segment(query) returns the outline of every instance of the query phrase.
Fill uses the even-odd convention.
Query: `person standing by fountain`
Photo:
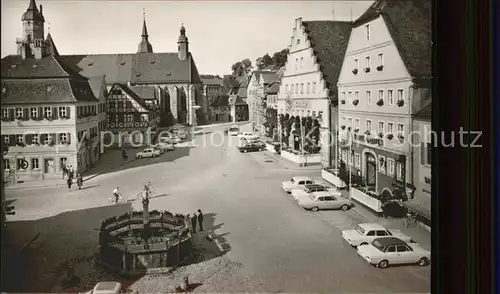
[[[194,213],[192,219],[191,217],[192,232],[195,233],[196,233],[196,229],[197,215],[198,214]]]
[[[197,211],[198,213],[197,217],[200,230],[201,231],[203,231],[203,214],[201,210],[202,209],[198,209]]]

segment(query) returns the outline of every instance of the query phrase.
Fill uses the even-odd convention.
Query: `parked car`
[[[177,137],[182,140],[185,140],[187,137],[187,133],[185,131],[177,129],[175,129],[171,131],[172,135],[176,136]]]
[[[93,289],[85,293],[86,294],[112,294],[125,293],[125,291],[121,283],[112,281],[107,281],[105,282],[101,282],[97,283]]]
[[[263,149],[263,147],[253,144],[245,144],[243,145],[238,147],[239,151],[243,153],[245,153],[255,151],[262,151]]]
[[[246,132],[242,133],[238,135],[240,139],[251,140],[255,140],[259,139],[259,136],[253,133],[249,132]]]
[[[252,140],[247,140],[245,139],[248,144],[253,144],[258,146],[262,148],[266,148],[266,147],[265,143],[260,140],[256,139]]]
[[[239,128],[235,127],[232,127],[228,129],[228,135],[231,136],[238,136],[239,132]]]
[[[351,246],[355,246],[365,245],[371,243],[374,239],[386,237],[396,237],[406,242],[413,242],[412,238],[405,235],[398,230],[389,230],[385,228],[381,225],[374,223],[362,223],[357,226],[353,229],[347,230],[342,230],[342,235],[343,239],[347,241]]]
[[[292,189],[291,192],[292,197],[296,200],[302,197],[307,197],[313,193],[314,192],[325,192],[327,191],[336,192],[338,191],[334,188],[329,188],[324,185],[318,184],[308,184],[296,189]]]
[[[342,195],[339,191],[335,196],[332,196],[332,192],[325,191],[323,192],[315,192],[308,197],[300,198],[298,202],[300,206],[307,210],[318,211],[318,210],[337,209],[341,209],[345,211],[352,207],[353,205],[351,201],[342,197]]]
[[[167,134],[169,135],[165,135],[159,139],[161,143],[172,144],[179,144],[182,140],[178,137],[177,136],[172,134]]]
[[[174,145],[170,143],[160,143],[162,142],[155,144],[150,147],[161,151],[159,152],[161,153],[165,153],[166,151],[173,150],[175,149]]]
[[[199,135],[204,134],[204,129],[200,127],[194,127],[192,130],[193,135]]]
[[[282,188],[285,192],[290,193],[291,193],[292,189],[295,189],[300,188],[305,185],[315,184],[314,183],[314,181],[308,177],[302,176],[296,176],[298,177],[294,177],[289,181],[282,182]]]
[[[431,252],[421,247],[415,243],[408,244],[407,242],[395,237],[388,237],[386,238],[377,238],[370,243],[370,244],[358,246],[357,253],[370,264],[375,265],[380,268],[385,268],[392,264],[417,264],[421,266],[429,265],[431,257]]]
[[[139,158],[154,157],[160,156],[161,153],[160,150],[158,150],[154,148],[147,148],[142,151],[137,153],[136,154],[136,158],[141,159]]]

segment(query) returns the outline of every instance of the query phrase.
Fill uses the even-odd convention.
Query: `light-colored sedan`
[[[228,135],[231,136],[238,136],[239,132],[239,128],[235,127],[233,127],[228,130]]]
[[[101,282],[97,283],[93,289],[88,292],[84,293],[87,294],[114,294],[123,293],[125,292],[121,283],[112,281],[108,281],[104,282]]]
[[[351,208],[353,205],[351,201],[342,197],[339,191],[337,195],[333,196],[331,192],[325,191],[327,192],[316,192],[312,193],[309,197],[299,199],[298,202],[300,206],[307,210],[317,211],[320,210],[337,209],[341,209],[345,211]]]
[[[251,132],[244,132],[238,135],[240,139],[244,139],[248,141],[249,140],[258,140],[259,138],[259,136]]]
[[[160,156],[161,153],[160,150],[158,150],[154,148],[147,148],[142,151],[137,153],[136,154],[136,158],[141,159],[139,158],[155,157]]]
[[[391,237],[396,237],[401,240],[405,242],[413,242],[412,238],[405,235],[398,230],[391,230],[387,229],[381,225],[376,223],[363,223],[358,225],[353,229],[342,230],[342,238],[352,246],[356,247],[357,246],[369,244],[374,240],[378,238]]]
[[[328,192],[326,191],[332,192],[336,192],[338,191],[334,188],[329,188],[324,185],[318,184],[308,184],[310,185],[305,185],[301,187],[296,189],[292,189],[291,194],[294,199],[297,200],[300,198],[307,197],[312,193],[315,192]]]
[[[167,151],[174,150],[175,148],[173,144],[164,143],[160,142],[160,143],[155,144],[150,147],[159,150],[160,150],[161,153],[163,153]]]
[[[291,178],[291,180],[289,181],[282,182],[282,188],[285,192],[290,193],[294,189],[300,188],[305,185],[315,184],[314,183],[314,181],[308,177],[302,176],[298,176]]]
[[[395,237],[389,237],[387,238],[378,238],[372,241],[370,244],[358,246],[357,251],[358,254],[369,263],[380,268],[385,268],[393,264],[417,264],[421,266],[429,265],[431,258],[431,252],[419,246],[418,244],[414,243],[409,244],[402,240]]]
[[[161,137],[160,140],[161,143],[172,144],[177,144],[181,143],[182,140],[178,137],[175,135],[168,135]]]

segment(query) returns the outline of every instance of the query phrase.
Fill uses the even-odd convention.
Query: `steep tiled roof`
[[[203,78],[205,79],[201,79],[203,84],[206,85],[218,85],[223,86],[223,79],[215,78]]]
[[[430,120],[432,117],[432,104],[431,102],[429,103],[415,114],[415,118],[419,119]]]
[[[416,1],[398,0],[377,0],[368,8],[366,12],[362,15],[354,22],[354,26],[360,26],[376,18],[381,15],[386,23],[389,31],[408,70],[414,78],[427,78],[431,77],[431,36],[432,28],[431,24],[432,12],[432,4],[431,0],[420,0]]]
[[[265,84],[268,84],[272,82],[277,80],[277,77],[276,72],[272,71],[268,71],[270,72],[261,72],[262,78],[263,79]]]
[[[28,80],[1,80],[1,86],[2,90],[1,95],[1,104],[19,104],[54,103],[73,103],[79,101],[84,101],[95,102],[97,101],[87,81],[83,80],[62,79],[58,78],[56,79],[35,79],[27,81]]]
[[[265,92],[268,94],[274,94],[279,92],[279,85],[280,87],[279,81],[275,81],[271,83],[266,87]]]
[[[347,47],[352,27],[350,22],[334,21],[304,21],[302,23],[305,28],[307,34],[321,71],[327,87],[332,92],[330,93],[335,96],[337,83]]]
[[[60,62],[54,55],[50,55],[41,59],[28,59],[22,60],[21,56],[13,55],[5,56],[1,61],[1,79],[19,79],[42,78],[56,78],[69,77],[73,72],[73,71]]]
[[[28,9],[23,13],[22,17],[22,21],[28,20],[33,21],[33,20],[37,21],[41,21],[43,22],[45,21],[43,16],[41,12],[38,9],[36,5],[35,0],[30,0],[30,3]]]
[[[145,100],[156,99],[156,91],[154,87],[152,86],[129,86],[128,88],[136,94],[140,98]]]
[[[106,85],[105,76],[102,76],[98,77],[90,77],[88,80],[91,88],[95,97],[101,100],[104,96],[105,95],[104,92],[106,88]]]
[[[182,82],[201,83],[197,70],[191,55],[185,60],[179,60],[177,53],[142,53],[136,54],[132,53],[130,54],[108,54],[86,55],[70,55],[60,56],[61,60],[75,71],[85,76],[91,76],[106,75],[106,80],[108,84],[119,83],[128,83],[126,82],[147,84],[152,83],[171,83]]]
[[[151,110],[151,107],[147,104],[133,91],[126,85],[124,84],[117,83],[112,87],[118,87],[129,96],[145,109],[150,110]]]
[[[45,43],[45,44],[47,48],[46,49],[48,54],[51,55],[59,56],[59,54],[54,42],[50,33],[49,32],[46,38]]]
[[[286,68],[286,66],[281,67],[276,73],[278,81],[279,80],[281,79],[283,75]]]

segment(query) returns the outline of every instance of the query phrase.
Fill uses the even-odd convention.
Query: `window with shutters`
[[[32,144],[38,145],[40,142],[39,138],[39,134],[33,134],[32,137]]]
[[[38,108],[34,107],[31,107],[30,110],[30,117],[33,118],[37,118],[38,116]]]
[[[65,157],[61,157],[60,160],[60,166],[61,168],[66,165],[67,161],[67,158]]]
[[[366,91],[366,97],[367,105],[370,105],[371,103],[371,91]]]
[[[371,132],[372,123],[371,120],[367,119],[366,122],[366,131]]]
[[[16,119],[22,119],[23,117],[23,108],[16,108],[15,111],[16,115]]]
[[[9,110],[7,109],[2,109],[2,120],[6,120],[9,119]]]
[[[352,93],[350,90],[347,95],[348,98],[347,98],[350,103],[352,103]]]
[[[16,135],[16,143],[24,143],[24,136],[22,135]]]
[[[397,96],[398,101],[404,101],[404,90],[402,89],[398,89],[398,98]]]
[[[355,167],[360,168],[360,164],[361,160],[360,154],[356,153],[355,154]]]
[[[383,90],[379,90],[378,92],[379,100],[384,101],[384,92]]]
[[[52,108],[50,107],[44,107],[44,117],[48,118],[52,118]]]
[[[388,104],[392,106],[393,104],[394,106],[393,90],[388,90]]]
[[[404,125],[402,124],[398,124],[398,135],[404,135]]]
[[[397,165],[397,177],[398,179],[402,179],[403,175],[403,164],[398,162]]]
[[[384,122],[379,122],[378,129],[379,135],[380,133],[384,134]]]
[[[394,160],[390,158],[387,158],[386,163],[387,161],[387,169],[388,175],[394,175]]]
[[[370,40],[370,25],[368,24],[366,25],[365,26],[365,40]]]
[[[313,82],[312,85],[312,93],[316,93],[316,82]]]
[[[297,82],[295,85],[295,94],[298,94],[299,92],[299,85]]]
[[[20,158],[19,158],[17,159],[16,160],[16,169],[19,170],[23,169],[24,159]]]
[[[393,133],[394,129],[393,131],[394,123],[388,123],[388,132],[389,134],[393,134]]]
[[[60,118],[66,118],[67,116],[67,111],[66,107],[59,107],[59,109],[58,113]]]
[[[59,141],[64,144],[65,143],[67,143],[68,142],[67,137],[67,133],[60,133],[59,136]]]
[[[301,83],[300,92],[300,94],[304,94],[304,85],[305,84]]]
[[[5,170],[10,170],[10,159],[3,159],[4,167]]]
[[[385,157],[380,155],[379,156],[379,170],[381,173],[385,173],[386,166]]]
[[[5,135],[4,138],[4,143],[7,145],[11,144],[10,143],[10,136],[9,135]]]
[[[39,169],[39,159],[37,158],[32,158],[31,161],[31,165],[32,169]]]

